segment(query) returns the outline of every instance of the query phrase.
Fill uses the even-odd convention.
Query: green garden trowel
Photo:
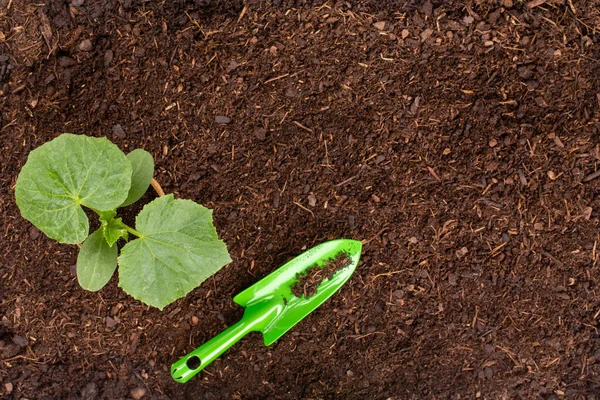
[[[350,277],[358,264],[362,248],[361,241],[341,239],[323,243],[299,255],[255,284],[234,297],[234,302],[246,308],[241,320],[184,357],[171,366],[171,375],[177,382],[185,383],[248,333],[254,331],[263,332],[265,346],[269,346],[337,291]],[[347,259],[343,267],[334,272],[330,279],[324,278],[316,288],[316,292],[308,297],[304,294],[299,297],[293,294],[292,289],[301,275],[314,266],[322,267],[341,255]]]

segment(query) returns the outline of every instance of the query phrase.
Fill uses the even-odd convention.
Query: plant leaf
[[[101,223],[101,227],[103,235],[108,244],[111,248],[117,240],[122,237],[127,241],[128,239],[128,232],[123,226],[121,218],[114,218],[116,215],[116,210],[110,210],[106,211],[101,211],[99,214],[99,218]]]
[[[98,210],[113,210],[126,199],[131,185],[132,168],[130,162],[119,148],[105,138],[95,138],[82,135],[63,134],[31,152],[18,177],[15,189],[16,202],[23,217],[31,222],[48,236],[62,243],[80,243],[87,237],[89,230],[89,221],[81,205]]]
[[[174,199],[170,194],[156,199],[145,206],[136,219],[136,229],[143,236],[131,241],[124,246],[119,257],[119,286],[135,298],[149,305],[162,309],[175,300],[184,296],[201,283],[231,261],[226,245],[218,237],[212,222],[212,211],[190,200]]]
[[[127,241],[128,239],[128,234],[127,230],[123,228],[122,222],[122,218],[116,218],[109,221],[102,221],[102,229],[104,237],[107,241],[108,245],[112,247],[117,240],[121,237]]]
[[[101,211],[99,214],[99,218],[101,222],[107,221],[105,222],[107,222],[114,218],[116,215],[116,210],[112,209],[114,210]]]
[[[80,286],[85,289],[91,291],[96,291],[105,286],[112,276],[117,266],[117,259],[118,251],[117,246],[109,246],[104,237],[102,229],[98,229],[87,238],[83,243],[77,259],[77,275]]]
[[[152,179],[154,172],[154,161],[152,155],[148,152],[142,149],[135,149],[126,156],[130,161],[133,169],[132,180],[127,198],[120,207],[124,207],[132,204],[141,198],[148,188]]]

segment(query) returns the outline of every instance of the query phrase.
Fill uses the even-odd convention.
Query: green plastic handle
[[[284,303],[281,298],[271,297],[263,302],[253,305],[247,308],[242,319],[238,322],[185,356],[171,366],[171,374],[174,380],[181,383],[185,383],[197,374],[208,365],[247,334],[253,331],[260,331],[275,317],[281,313],[284,307]]]

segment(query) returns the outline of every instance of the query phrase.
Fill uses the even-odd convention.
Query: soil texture
[[[422,0],[362,1],[60,0],[52,1],[0,0],[0,209],[2,248],[0,263],[0,399],[600,399],[600,4],[599,0],[463,1]],[[214,222],[234,261],[187,296],[160,312],[134,300],[117,287],[117,277],[96,294],[80,289],[74,271],[77,247],[53,242],[20,216],[14,201],[14,183],[31,150],[64,132],[108,137],[125,152],[142,147],[155,156],[156,178],[166,191],[214,209]],[[269,348],[257,332],[246,337],[186,384],[173,382],[169,365],[240,319],[243,310],[232,301],[233,296],[310,247],[337,237],[363,241],[363,255],[355,273],[340,291]]]

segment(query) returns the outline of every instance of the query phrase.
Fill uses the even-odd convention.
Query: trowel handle
[[[255,320],[243,318],[241,320],[185,356],[171,366],[171,375],[176,382],[184,383],[193,377],[248,333],[255,329]]]

